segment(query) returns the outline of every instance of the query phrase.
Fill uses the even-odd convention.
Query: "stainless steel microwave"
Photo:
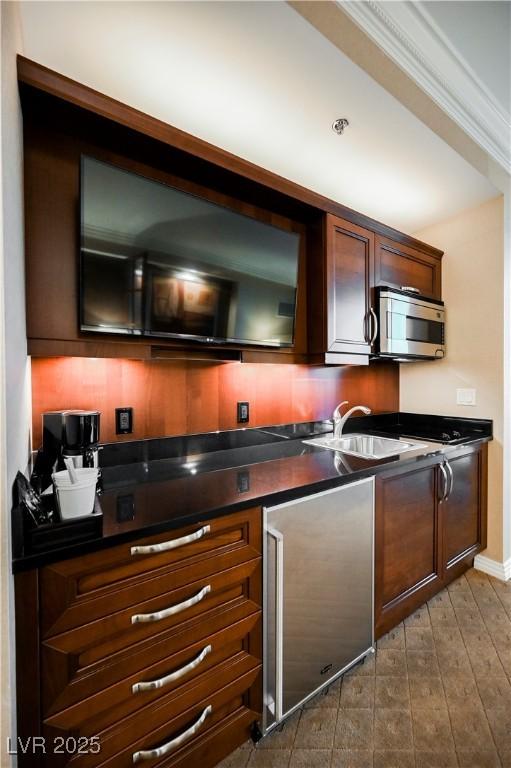
[[[403,361],[418,359],[438,359],[445,357],[445,310],[443,301],[424,297],[414,291],[380,286],[377,290],[378,301],[379,339],[379,355]]]

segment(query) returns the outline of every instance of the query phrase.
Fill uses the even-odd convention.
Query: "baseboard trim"
[[[474,560],[474,568],[503,581],[511,580],[511,558],[503,562],[493,560],[482,555],[478,554]]]

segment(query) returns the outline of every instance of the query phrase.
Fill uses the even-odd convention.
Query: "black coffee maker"
[[[49,465],[58,469],[65,469],[64,458],[71,458],[76,468],[97,467],[100,435],[100,411],[73,410],[44,413],[42,417],[43,437],[42,454]]]

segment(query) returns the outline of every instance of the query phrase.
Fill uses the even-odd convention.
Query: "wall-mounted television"
[[[81,156],[81,201],[80,327],[82,331],[170,338],[215,343],[228,343],[279,347],[292,346],[294,339],[297,280],[301,233],[290,228],[280,228],[192,194],[88,156]]]

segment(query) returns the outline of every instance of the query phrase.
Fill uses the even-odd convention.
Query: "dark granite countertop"
[[[13,510],[13,571],[17,572],[110,546],[129,540],[188,525],[251,506],[270,505],[324,490],[436,455],[451,455],[466,449],[468,444],[492,440],[492,422],[487,420],[449,419],[448,429],[461,433],[451,444],[415,438],[422,446],[393,457],[377,460],[360,458],[305,444],[302,440],[331,430],[330,422],[321,422],[242,430],[106,445],[101,456],[103,490],[96,506],[97,512],[84,522],[78,521],[46,531],[37,541],[27,536],[20,519],[20,510]],[[412,414],[384,414],[350,419],[344,434],[356,431],[398,437],[432,424],[441,429],[447,417],[419,416]]]

